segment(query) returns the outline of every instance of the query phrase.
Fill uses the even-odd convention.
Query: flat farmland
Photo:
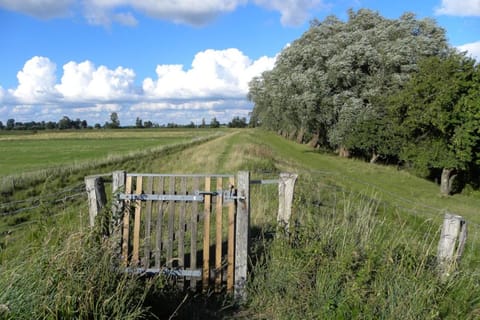
[[[28,134],[24,132],[0,134],[0,176],[24,173],[64,165],[78,164],[111,156],[118,156],[147,149],[189,141],[195,138],[204,136],[214,133],[210,130],[200,129],[159,129],[145,130],[123,129],[121,130],[96,130],[74,131],[56,131],[32,133]]]

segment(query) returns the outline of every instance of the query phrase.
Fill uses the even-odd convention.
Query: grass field
[[[17,174],[64,165],[79,163],[111,156],[117,156],[138,151],[187,141],[197,137],[201,137],[212,134],[211,130],[200,129],[196,130],[168,129],[152,129],[150,130],[97,130],[40,132],[27,134],[22,132],[17,134],[0,134],[0,177],[13,174]]]
[[[269,132],[248,129],[223,131],[222,135],[193,143],[189,142],[165,145],[165,149],[144,153],[98,167],[81,169],[59,178],[53,174],[47,179],[18,192],[24,196],[44,199],[47,195],[80,183],[85,175],[108,172],[121,169],[133,172],[180,173],[234,173],[239,170],[249,170],[253,178],[276,178],[282,170],[300,173],[295,191],[294,212],[291,234],[287,237],[275,236],[276,202],[277,191],[275,186],[252,186],[251,212],[252,240],[247,302],[240,307],[232,305],[228,298],[164,291],[161,280],[146,283],[111,275],[112,253],[88,237],[86,200],[83,195],[70,201],[57,203],[46,201],[36,209],[10,217],[0,218],[0,287],[7,289],[0,292],[0,319],[3,306],[8,309],[7,318],[79,318],[100,319],[113,314],[119,318],[134,319],[143,315],[149,319],[160,303],[162,311],[157,316],[168,319],[179,306],[175,318],[221,319],[230,317],[254,319],[476,319],[480,317],[480,275],[477,267],[480,262],[480,227],[476,212],[480,202],[478,191],[440,198],[438,186],[392,167],[380,166],[320,153],[305,146],[296,144]],[[469,224],[467,247],[458,269],[446,280],[439,279],[435,267],[436,248],[443,214],[446,209],[464,216]],[[185,137],[193,136],[198,131],[185,131]]]

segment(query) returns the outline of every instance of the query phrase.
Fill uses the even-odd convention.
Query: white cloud
[[[249,81],[255,76],[273,68],[276,57],[262,57],[254,61],[237,49],[215,50],[209,49],[196,54],[189,69],[185,70],[182,65],[157,65],[157,79],[147,78],[143,80],[143,89],[135,86],[135,72],[131,69],[120,66],[112,70],[104,66],[96,67],[92,61],[75,62],[71,61],[62,66],[63,73],[58,83],[56,76],[56,65],[46,57],[35,56],[27,61],[22,70],[18,72],[18,87],[6,91],[0,86],[0,102],[7,107],[7,112],[2,113],[4,120],[22,115],[21,119],[32,120],[58,120],[60,116],[66,115],[72,118],[84,118],[108,121],[110,112],[117,112],[134,118],[121,123],[126,125],[135,119],[135,114],[155,116],[158,122],[165,118],[167,113],[183,113],[183,120],[209,116],[209,112],[218,112],[228,119],[235,115],[245,114],[242,110],[247,110],[252,107],[246,99]],[[145,116],[145,120],[156,120],[150,117]],[[168,119],[173,120],[169,114]]]
[[[25,103],[42,102],[54,100],[56,94],[54,86],[56,81],[55,70],[56,72],[56,65],[47,58],[36,56],[26,62],[22,70],[17,73],[17,76],[19,84],[17,88],[11,91],[12,95],[18,99],[18,101]]]
[[[283,25],[289,25],[294,26],[301,25],[311,17],[312,10],[319,9],[323,7],[323,0],[254,0],[255,3],[268,9],[278,11],[281,13],[281,21]]]
[[[118,67],[113,71],[104,66],[96,67],[92,62],[86,61],[79,63],[71,61],[63,66],[63,76],[60,84],[55,86],[59,93],[66,99],[71,101],[86,100],[108,100],[123,99],[135,96],[134,89],[134,84],[135,74],[133,70],[128,68]]]
[[[0,7],[13,11],[24,13],[33,16],[40,18],[46,19],[63,16],[67,15],[69,11],[70,6],[74,3],[75,0],[27,0],[29,1],[21,0],[0,0]]]
[[[480,16],[480,0],[442,0],[440,7],[435,10],[435,13],[439,15],[467,16]]]
[[[198,53],[195,57],[189,70],[184,70],[183,65],[158,65],[156,69],[157,77],[157,81],[150,78],[145,79],[143,83],[143,89],[146,96],[155,99],[184,99],[214,97],[226,97],[233,98],[244,97],[248,91],[248,83],[253,77],[273,68],[275,62],[275,58],[263,57],[253,62],[238,49],[214,50],[209,49]]]
[[[467,51],[467,55],[468,55],[476,59],[478,63],[479,61],[480,63],[480,41],[478,41],[476,42],[470,43],[462,45],[457,47],[461,52]]]

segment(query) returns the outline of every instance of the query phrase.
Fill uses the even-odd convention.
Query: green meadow
[[[184,142],[192,139],[210,134],[209,130],[152,129],[150,130],[87,130],[79,132],[74,131],[42,132],[27,134],[22,133],[16,134],[0,134],[0,176],[30,172],[41,169],[51,168],[62,165],[66,165],[114,156],[120,156],[124,154],[166,145]]]
[[[254,129],[207,131],[199,140],[197,130],[176,132],[183,135],[177,142],[158,144],[149,149],[133,151],[112,161],[92,155],[92,166],[72,166],[69,170],[49,171],[45,179],[36,180],[4,193],[4,202],[9,202],[12,212],[20,199],[39,199],[40,205],[31,210],[0,218],[0,288],[0,316],[9,319],[102,319],[114,317],[120,319],[382,319],[477,319],[480,315],[480,286],[479,261],[480,229],[476,212],[480,202],[478,192],[474,190],[449,197],[440,196],[437,184],[416,177],[395,167],[375,165],[351,159],[344,159],[288,141],[272,133]],[[249,170],[253,179],[270,179],[278,177],[280,172],[297,172],[299,176],[295,189],[291,229],[287,235],[276,228],[277,190],[275,185],[255,185],[251,187],[251,234],[247,301],[238,305],[227,295],[195,294],[178,290],[161,277],[147,279],[111,272],[117,258],[108,241],[101,242],[96,231],[89,228],[87,202],[83,190],[73,192],[72,199],[59,202],[52,201],[48,196],[82,184],[85,175],[111,172],[120,169],[134,172],[175,173],[234,173],[240,170]],[[446,210],[464,216],[469,224],[467,243],[464,254],[447,279],[439,276],[436,267],[436,248],[443,216]],[[137,131],[122,131],[122,140],[142,140]]]

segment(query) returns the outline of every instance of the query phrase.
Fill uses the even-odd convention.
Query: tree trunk
[[[380,156],[381,155],[377,154],[374,150],[372,153],[372,158],[371,156],[370,162],[371,164],[375,164],[378,160]]]
[[[454,182],[457,175],[453,173],[455,173],[455,169],[451,168],[443,168],[441,176],[441,180],[440,191],[442,195],[450,195],[452,192],[453,182]]]
[[[313,148],[316,148],[317,147],[319,143],[319,139],[320,135],[319,131],[316,131],[316,132],[313,136],[309,143],[309,146]]]
[[[306,130],[304,128],[300,128],[300,129],[297,134],[296,140],[299,144],[303,143],[303,140],[305,133]]]
[[[296,132],[295,128],[294,131],[293,129],[290,133],[289,131],[288,138],[289,140],[293,140],[295,136]]]
[[[346,147],[342,146],[340,146],[338,150],[338,152],[339,156],[344,158],[348,158],[350,157],[350,153],[348,149]]]

